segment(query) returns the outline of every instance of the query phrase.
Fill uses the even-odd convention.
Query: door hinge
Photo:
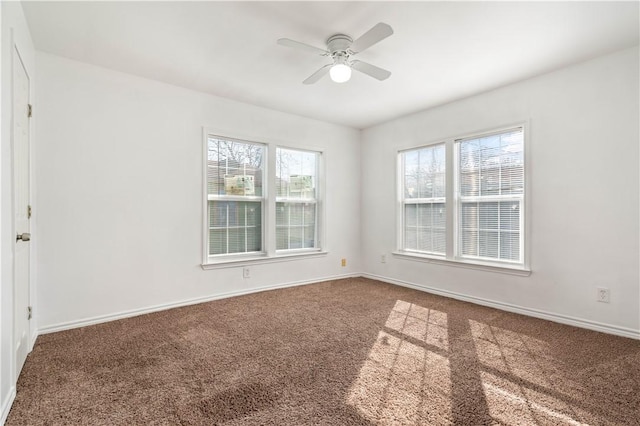
[[[27,318],[28,320],[32,319],[32,317],[33,311],[31,306],[28,306],[27,309],[28,318]]]
[[[32,214],[32,208],[29,204],[27,207],[27,215],[29,219],[31,218]]]
[[[32,117],[33,112],[33,108],[31,104],[28,104],[28,116],[29,118]]]

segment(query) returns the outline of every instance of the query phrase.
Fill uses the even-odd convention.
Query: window
[[[525,269],[524,238],[525,169],[524,154],[524,131],[523,126],[509,129],[462,138],[452,139],[441,143],[399,152],[399,217],[400,225],[399,244],[401,253],[440,258],[445,260],[503,266]]]
[[[254,253],[263,251],[263,216],[264,206],[263,177],[263,164],[265,149],[264,145],[210,137],[208,141],[207,175],[208,217],[208,256],[241,253]]]
[[[511,131],[480,137],[457,140],[456,145],[459,152],[458,174],[459,190],[458,204],[459,254],[462,258],[495,260],[518,263],[523,263],[522,237],[521,233],[523,220],[522,209],[524,198],[524,169],[523,130],[519,128]]]
[[[276,155],[276,250],[285,250],[315,248],[317,241],[317,200],[316,196],[317,190],[317,175],[318,153],[277,148]]]
[[[322,222],[321,177],[320,169],[322,156],[320,152],[281,147],[265,143],[244,141],[205,133],[206,159],[206,208],[204,221],[205,233],[203,268],[223,267],[225,263],[253,261],[271,261],[279,257],[322,255],[320,231]]]
[[[446,241],[445,228],[446,217],[445,210],[445,148],[444,144],[437,145],[409,151],[401,154],[402,162],[403,187],[402,200],[403,205],[402,210],[404,227],[403,232],[403,246],[405,250],[441,255],[445,255],[445,245]]]

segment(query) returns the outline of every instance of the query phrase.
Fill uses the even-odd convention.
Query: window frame
[[[463,261],[487,263],[501,265],[512,265],[524,267],[526,251],[525,248],[525,241],[529,238],[525,234],[525,217],[527,216],[525,207],[527,174],[526,153],[526,138],[525,129],[523,125],[510,127],[462,138],[453,139],[454,171],[454,184],[455,200],[453,228],[454,238],[454,252],[455,260],[459,261]],[[523,145],[523,194],[512,195],[463,196],[460,192],[460,181],[461,177],[460,158],[461,143],[465,141],[473,140],[491,136],[500,135],[519,128],[522,129]],[[475,202],[480,203],[517,201],[520,207],[519,228],[519,247],[520,259],[516,261],[497,259],[480,256],[463,255],[462,250],[462,225],[461,221],[462,211],[462,204],[465,202]]]
[[[326,155],[323,149],[318,149],[312,146],[297,147],[293,144],[258,135],[207,127],[203,127],[202,140],[202,208],[202,261],[201,266],[204,270],[245,266],[256,264],[288,261],[292,261],[303,258],[323,256],[327,255],[325,235],[325,175],[324,171]],[[208,205],[209,201],[208,186],[208,141],[210,137],[239,142],[260,145],[264,148],[262,200],[262,251],[213,255],[209,256],[209,228]],[[317,183],[316,200],[316,239],[314,248],[282,250],[276,250],[276,178],[275,174],[276,154],[277,148],[300,151],[312,152],[317,154],[316,174]],[[245,201],[249,201],[245,196],[237,196]]]
[[[446,258],[446,248],[445,253],[441,253],[409,249],[406,248],[406,216],[405,211],[407,204],[419,205],[423,205],[427,204],[431,205],[441,203],[445,204],[445,240],[447,232],[447,195],[446,191],[448,179],[447,172],[448,168],[446,159],[447,149],[445,142],[436,142],[418,147],[400,150],[398,153],[398,164],[399,172],[398,177],[400,185],[398,192],[399,203],[401,204],[399,216],[400,224],[399,234],[398,238],[400,250],[407,253],[414,253],[418,255],[423,255],[432,256],[439,259]],[[406,170],[403,156],[407,153],[413,151],[418,151],[427,148],[434,148],[442,144],[445,151],[445,193],[443,197],[420,198],[405,198],[405,174]],[[447,245],[445,241],[445,249]]]
[[[522,276],[527,276],[531,274],[530,263],[530,232],[529,185],[531,172],[529,162],[529,154],[530,144],[528,119],[513,124],[465,133],[427,143],[412,144],[397,150],[396,154],[396,215],[397,219],[396,240],[396,249],[391,253],[396,257],[402,259],[503,273]],[[520,244],[521,262],[497,260],[486,258],[473,258],[461,255],[460,238],[460,231],[461,197],[459,191],[460,172],[459,167],[459,146],[458,142],[508,132],[518,128],[522,128],[523,138],[524,189],[520,203],[521,208],[520,221]],[[402,200],[404,188],[404,173],[401,155],[406,152],[440,144],[444,143],[446,160],[445,173],[445,200],[446,218],[445,223],[446,245],[446,256],[413,251],[404,249],[404,217]]]
[[[277,249],[277,239],[276,242],[275,253],[279,255],[290,254],[314,252],[321,250],[322,242],[320,237],[321,221],[320,207],[321,203],[320,195],[323,187],[320,177],[320,172],[323,155],[322,152],[318,151],[301,148],[295,148],[279,145],[275,147],[276,156],[279,149],[298,152],[311,153],[316,156],[314,173],[315,183],[315,194],[314,198],[301,198],[279,197],[276,188],[274,192],[274,203],[277,210],[277,203],[308,204],[313,203],[315,212],[314,235],[314,246],[310,247],[282,249]],[[274,231],[274,237],[276,237],[278,228],[277,221],[277,211],[276,213],[276,223]],[[274,177],[277,175],[276,166],[274,169]]]
[[[239,257],[256,256],[260,256],[266,254],[265,243],[265,217],[264,213],[268,198],[269,188],[265,184],[268,171],[268,165],[266,159],[268,158],[269,148],[266,144],[257,142],[242,140],[237,138],[223,137],[219,135],[208,134],[205,140],[205,189],[207,209],[205,219],[207,223],[205,232],[206,246],[205,256],[208,258],[224,259],[222,258],[234,259]],[[209,194],[208,187],[208,140],[212,137],[231,142],[253,145],[262,147],[262,166],[261,170],[262,190],[262,195],[246,196],[248,195],[227,195]],[[261,241],[261,250],[230,253],[224,253],[212,255],[209,253],[210,245],[210,233],[211,227],[209,223],[209,201],[232,202],[240,203],[244,202],[259,203],[261,211],[260,225],[261,229],[260,237]],[[231,229],[228,225],[226,229]],[[245,233],[247,228],[245,224]],[[234,228],[240,228],[239,226]]]

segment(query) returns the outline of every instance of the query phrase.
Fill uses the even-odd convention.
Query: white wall
[[[548,312],[560,320],[562,316],[578,319],[583,325],[602,326],[610,331],[640,337],[639,250],[639,121],[638,47],[636,47],[520,83],[388,122],[362,131],[363,174],[362,229],[363,268],[370,274],[390,280],[421,286],[523,308]],[[530,139],[525,142],[529,145],[530,190],[529,199],[531,233],[530,237],[531,277],[521,277],[402,259],[389,255],[396,248],[395,161],[398,149],[525,121],[529,120]],[[596,286],[610,287],[611,304],[596,303]],[[388,263],[380,264],[380,256],[387,253]]]
[[[0,90],[2,94],[1,100],[0,145],[0,251],[1,258],[0,269],[0,416],[0,425],[8,413],[11,401],[15,395],[15,385],[13,351],[13,320],[14,316],[13,301],[13,255],[15,236],[13,228],[12,193],[12,174],[11,161],[12,157],[11,140],[12,98],[12,69],[14,44],[19,48],[25,66],[31,78],[31,94],[34,94],[33,76],[35,72],[34,59],[34,49],[20,2],[2,2],[0,4],[1,53]]]
[[[37,234],[39,327],[46,331],[107,315],[255,288],[361,272],[394,282],[411,284],[517,308],[529,313],[548,313],[553,317],[628,335],[638,335],[640,311],[639,277],[638,48],[633,48],[487,93],[388,122],[363,131],[360,139],[358,131],[218,98],[41,53],[37,55],[38,74],[36,172]],[[529,162],[531,177],[529,200],[531,276],[523,277],[406,260],[389,255],[395,248],[395,161],[397,149],[525,121],[529,121]],[[330,255],[325,258],[252,266],[252,279],[242,279],[240,268],[201,271],[201,221],[202,125],[227,129],[325,150],[328,164],[327,229]],[[611,304],[603,304],[594,300],[597,285],[611,288]],[[341,257],[350,260],[346,269],[338,264]],[[382,253],[387,254],[387,264],[378,263]]]
[[[38,183],[36,195],[37,207],[38,270],[39,328],[46,331],[76,324],[102,316],[280,284],[317,280],[359,272],[359,207],[360,147],[358,131],[207,95],[38,52],[37,59],[39,92],[35,103],[39,116],[35,172]],[[328,171],[326,182],[326,233],[328,255],[324,257],[251,266],[251,278],[243,280],[241,267],[202,271],[203,126],[260,136],[290,145],[324,150]],[[341,267],[340,258],[347,258],[347,267]]]

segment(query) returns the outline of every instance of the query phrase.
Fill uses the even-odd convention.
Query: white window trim
[[[310,258],[323,257],[329,254],[329,251],[307,249],[299,252],[287,251],[286,255],[277,253],[271,256],[265,254],[259,257],[254,256],[252,257],[237,257],[233,259],[214,261],[208,263],[204,263],[200,266],[205,270],[231,268],[261,264],[275,263],[291,261]]]
[[[281,262],[324,256],[328,254],[325,236],[325,170],[326,154],[323,150],[308,146],[302,147],[296,147],[292,143],[262,136],[215,128],[203,127],[202,148],[202,163],[203,167],[202,180],[202,261],[201,266],[204,270],[246,266],[257,264]],[[208,256],[208,200],[213,199],[223,199],[214,195],[208,194],[207,177],[208,140],[210,136],[242,142],[258,144],[265,147],[266,159],[263,169],[263,197],[237,197],[239,201],[262,201],[263,206],[262,219],[263,234],[262,251],[258,252],[225,254]],[[275,187],[275,174],[269,171],[275,170],[276,148],[280,148],[318,153],[317,176],[319,190],[315,201],[317,205],[316,236],[316,247],[312,248],[285,250],[275,250],[275,219],[276,197],[269,194],[276,194]]]
[[[529,162],[530,139],[529,134],[529,120],[523,120],[513,124],[494,128],[481,130],[445,138],[430,142],[404,147],[396,151],[396,207],[397,227],[396,250],[392,252],[393,256],[403,259],[459,267],[523,276],[531,275],[530,258],[530,221],[531,215],[528,202],[530,194],[529,186],[531,169]],[[458,182],[456,162],[457,158],[457,152],[456,141],[498,134],[518,127],[522,128],[524,143],[524,192],[522,196],[521,207],[523,214],[521,218],[521,249],[524,253],[522,263],[514,263],[507,261],[492,261],[481,258],[460,257],[459,253],[458,216],[460,198],[458,192]],[[446,203],[446,255],[437,255],[403,249],[404,227],[403,201],[402,197],[403,185],[403,167],[401,163],[401,154],[407,151],[436,145],[445,144],[446,166],[445,182],[447,182],[445,195]]]
[[[455,267],[460,267],[465,268],[506,274],[520,276],[529,276],[533,272],[528,268],[524,268],[519,265],[513,267],[505,264],[495,264],[491,262],[476,261],[466,259],[462,260],[450,259],[440,256],[427,255],[422,253],[415,253],[408,251],[397,250],[392,252],[392,255],[401,259],[409,260]]]

